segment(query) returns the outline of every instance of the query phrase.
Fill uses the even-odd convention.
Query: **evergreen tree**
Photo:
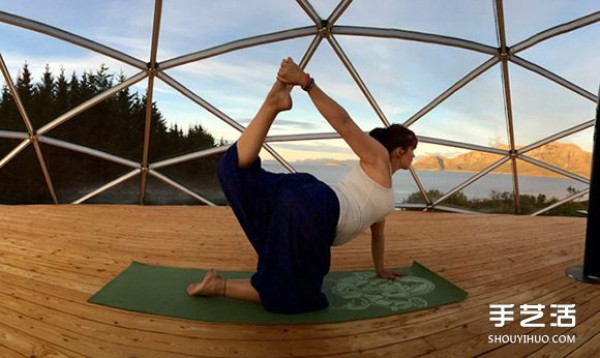
[[[57,113],[57,109],[55,105],[56,99],[56,84],[51,72],[49,65],[46,65],[44,73],[40,82],[35,85],[34,95],[32,99],[32,105],[29,111],[29,116],[34,128],[40,127],[47,123],[56,117]]]
[[[147,102],[147,94],[142,95],[131,93],[129,89],[124,89],[108,99],[79,114],[54,129],[46,135],[136,161],[142,161]],[[102,65],[96,72],[85,71],[80,77],[74,71],[69,80],[65,75],[65,71],[62,67],[57,78],[53,76],[51,69],[47,66],[39,81],[35,84],[26,62],[16,81],[16,87],[35,130],[98,94],[115,86],[115,74],[110,74],[108,66]],[[82,194],[123,174],[124,168],[111,162],[68,150],[41,144],[48,168],[61,202],[79,198]],[[34,151],[30,147],[25,153],[20,155],[0,171],[0,203],[28,203],[49,202],[49,196]],[[170,127],[154,101],[151,105],[149,162],[180,154],[215,146],[215,140],[204,128],[198,125],[190,128],[187,133],[175,124]],[[24,131],[25,127],[8,88],[3,87],[0,100],[0,129]],[[206,172],[213,177],[217,157],[201,163],[188,163],[170,169],[170,175],[199,179]],[[15,143],[0,139],[0,158],[13,148]],[[117,83],[123,83],[126,79],[122,72],[116,79]],[[213,179],[212,184],[219,187]]]
[[[17,80],[16,87],[19,97],[26,110],[29,109],[30,105],[35,93],[35,88],[32,82],[32,75],[28,68],[28,64],[26,62],[20,75]]]

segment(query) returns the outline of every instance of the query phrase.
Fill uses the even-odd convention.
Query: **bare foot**
[[[190,284],[187,288],[187,293],[192,296],[196,295],[201,296],[220,296],[225,294],[225,288],[226,280],[221,277],[215,270],[212,269],[207,272],[202,281],[198,283]]]
[[[286,111],[292,108],[292,99],[290,93],[293,87],[292,85],[287,85],[278,80],[274,84],[269,93],[267,97],[269,104],[273,106],[277,111]]]

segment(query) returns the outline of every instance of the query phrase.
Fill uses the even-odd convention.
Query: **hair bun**
[[[381,143],[391,153],[392,150],[399,147],[406,149],[411,147],[416,148],[418,140],[413,131],[400,124],[393,124],[386,128],[379,127],[374,129],[369,132],[369,135]]]
[[[387,132],[388,131],[384,128],[378,127],[379,128],[375,128],[369,132],[370,135],[377,140],[381,142],[383,142],[386,136]]]

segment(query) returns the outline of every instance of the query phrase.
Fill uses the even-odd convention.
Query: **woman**
[[[259,302],[270,312],[297,313],[326,308],[329,304],[321,289],[323,279],[330,269],[330,247],[347,242],[370,227],[372,235],[372,254],[375,270],[380,278],[395,279],[403,274],[384,269],[384,234],[385,216],[395,209],[391,175],[399,169],[408,169],[414,156],[413,152],[417,145],[415,133],[400,125],[374,129],[368,135],[358,127],[344,109],[320,89],[315,83],[290,57],[282,61],[275,83],[255,117],[236,142],[227,152],[220,162],[218,172],[223,190],[246,235],[258,254],[257,272],[249,279],[224,279],[211,269],[201,282],[189,285],[187,291],[189,295],[220,296]],[[292,107],[290,92],[295,84],[305,90],[318,110],[347,143],[361,160],[340,183],[330,186],[305,173],[276,174],[263,171],[258,155],[271,125],[279,113]]]

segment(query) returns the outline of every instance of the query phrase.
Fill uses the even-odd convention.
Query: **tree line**
[[[104,101],[81,113],[49,132],[47,136],[122,157],[137,162],[142,162],[147,108],[147,94],[134,93],[128,87]],[[56,118],[84,102],[126,80],[125,75],[112,73],[105,64],[95,71],[87,71],[80,75],[74,72],[68,78],[62,68],[56,77],[48,65],[39,80],[35,81],[26,62],[16,78],[15,88],[34,129],[39,129]],[[42,143],[42,152],[57,193],[64,198],[73,199],[83,191],[88,190],[95,185],[102,185],[131,170],[115,163]],[[49,192],[33,147],[29,148],[0,169],[0,204],[44,203],[50,201]],[[218,141],[200,125],[194,125],[185,131],[176,125],[169,125],[154,101],[151,106],[149,161],[153,162],[185,153],[209,148],[224,144],[222,140]],[[201,187],[201,181],[212,175],[217,158],[211,158],[166,169],[176,179],[189,182],[189,187]],[[8,87],[3,85],[0,101],[0,130],[28,132]],[[20,142],[13,140],[0,138],[0,160]],[[116,200],[123,194],[116,191],[113,196]],[[212,176],[209,184],[216,185]]]
[[[441,205],[485,213],[496,213],[515,214],[514,199],[514,193],[505,191],[499,192],[492,190],[488,198],[468,198],[461,190],[451,195]],[[519,194],[520,204],[520,211],[524,214],[531,214],[545,208],[560,201],[554,197],[549,198],[543,194],[533,195]],[[559,216],[584,216],[588,206],[588,201],[582,201],[578,202],[572,201],[559,206],[547,212],[546,215]],[[420,192],[413,192],[408,198],[403,201],[404,204],[412,204],[423,203],[423,199]],[[432,189],[427,191],[428,197],[434,201],[442,197],[443,193],[437,189]],[[577,191],[572,187],[567,187],[567,194],[573,194]]]

